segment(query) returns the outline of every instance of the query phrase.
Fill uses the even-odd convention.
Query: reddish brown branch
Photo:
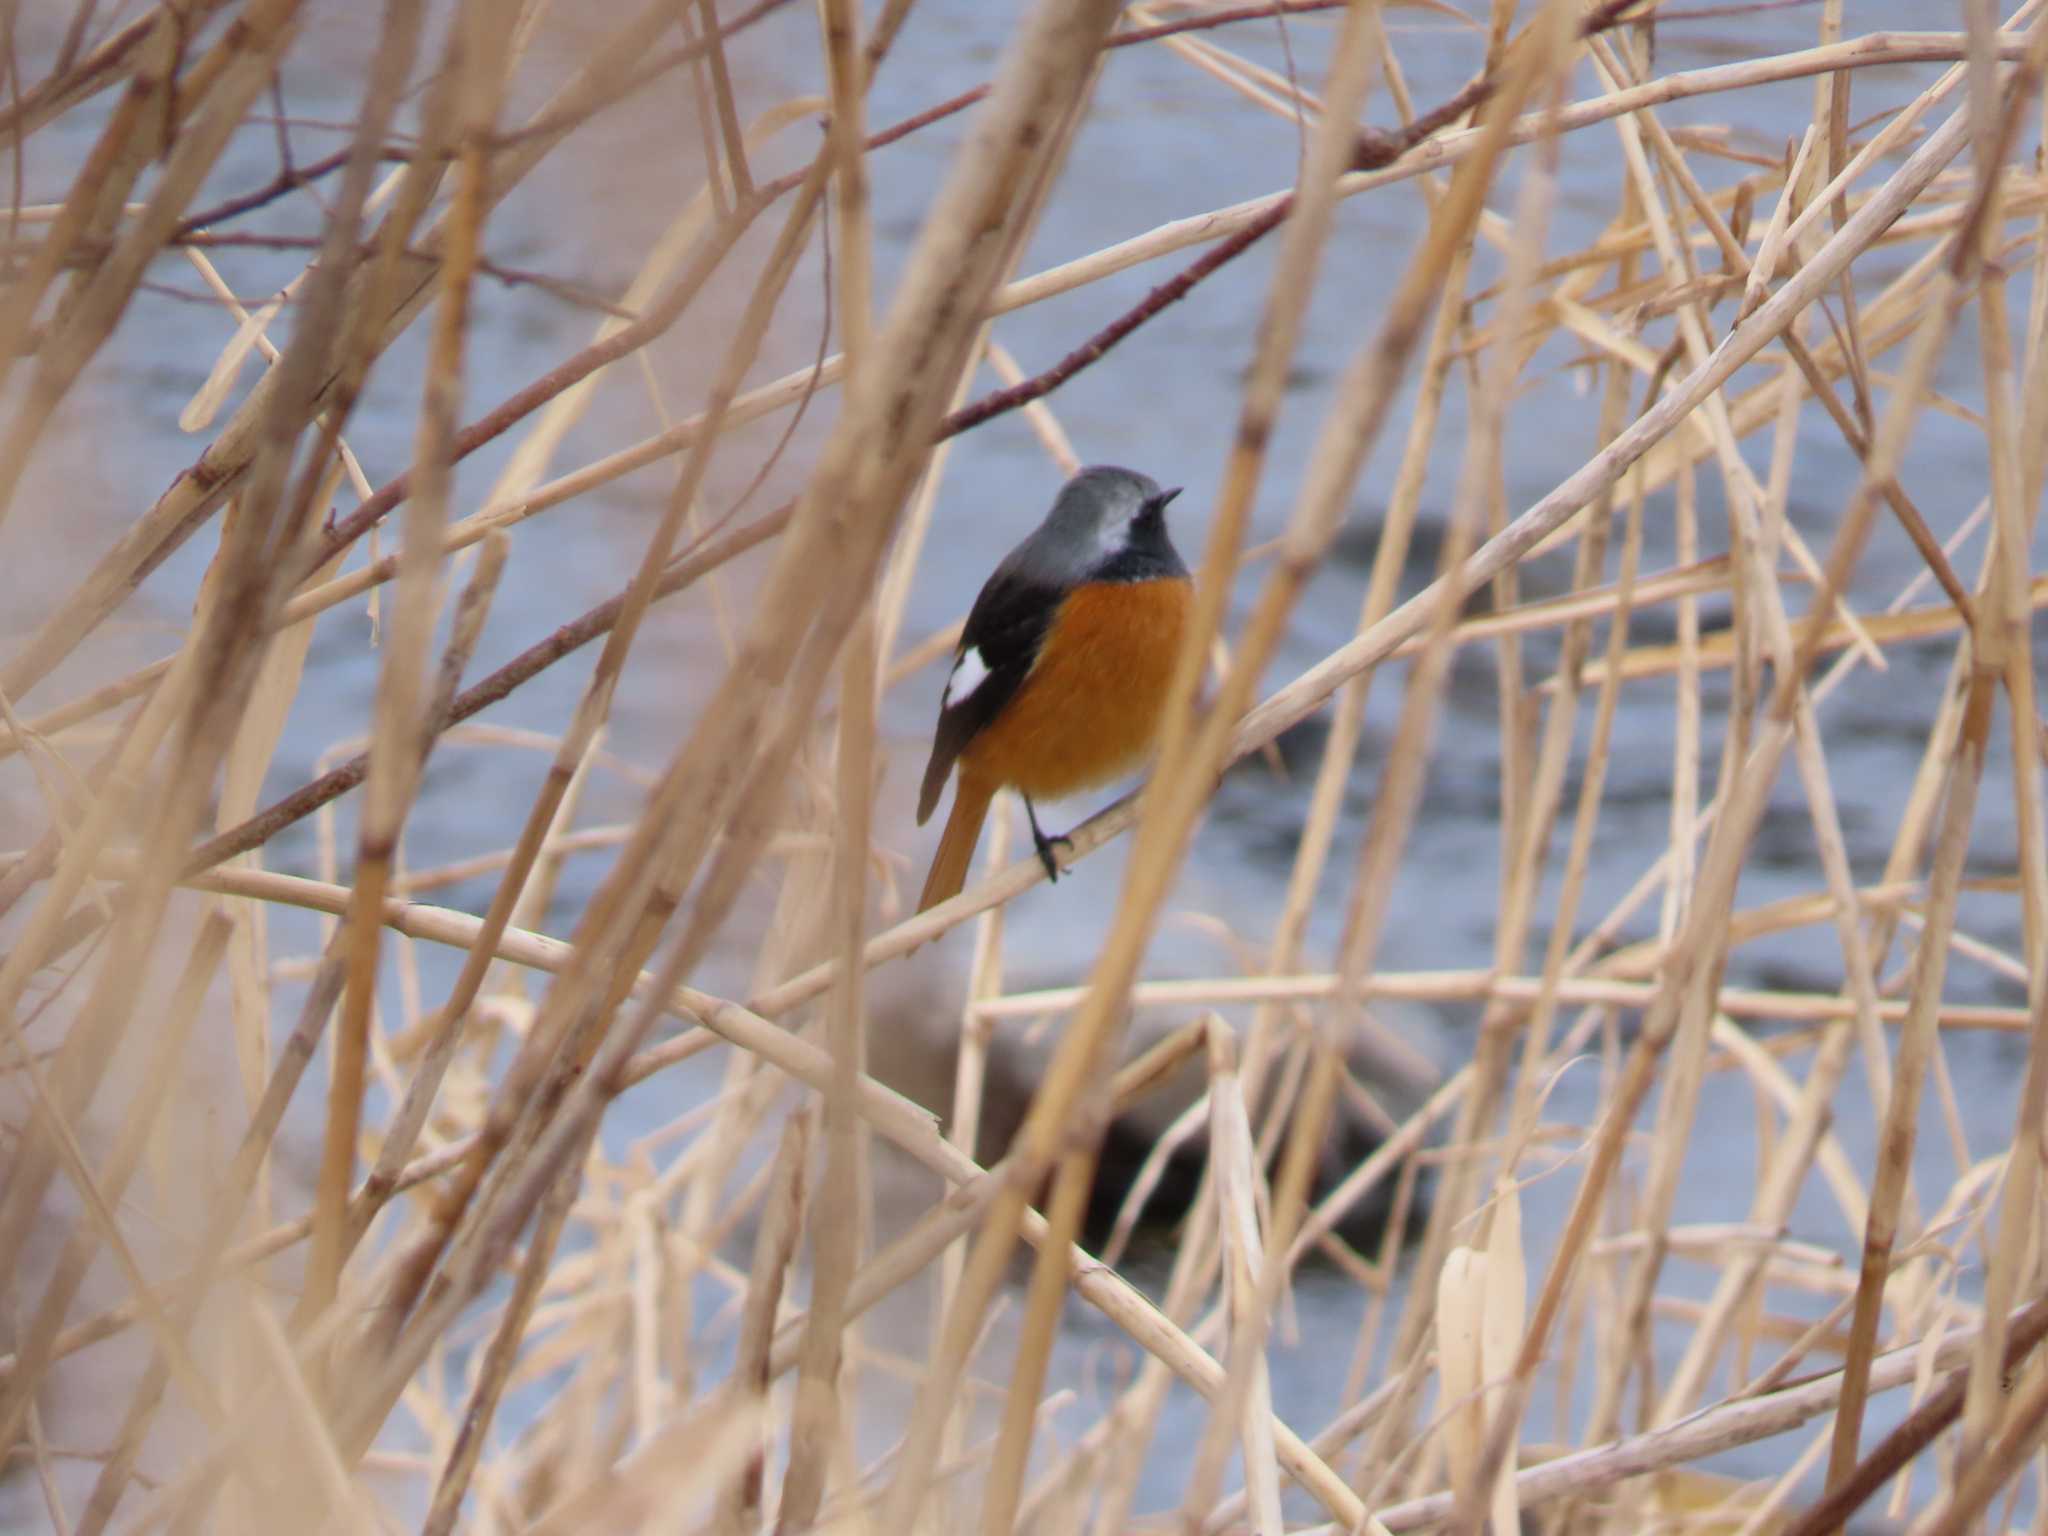
[[[1846,1479],[1810,1508],[1784,1532],[1784,1536],[1818,1536],[1841,1529],[1845,1521],[1904,1469],[1959,1417],[1962,1409],[1970,1371],[1967,1367],[1955,1370],[1851,1471]],[[2007,1374],[2048,1335],[2048,1299],[2037,1299],[2011,1320],[2003,1358]]]
[[[457,433],[451,447],[451,462],[459,462],[601,367],[629,354],[666,331],[680,316],[756,216],[766,207],[766,199],[758,194],[740,205],[686,270],[644,316],[606,338],[582,350],[528,384],[490,412]],[[411,473],[401,473],[348,515],[337,521],[320,549],[306,561],[307,575],[352,543],[410,494]]]
[[[1279,199],[1247,226],[1215,246],[1043,372],[962,407],[946,418],[938,435],[942,440],[1037,400],[1102,358],[1109,350],[1280,225],[1293,207],[1292,195]],[[1448,101],[1398,132],[1360,131],[1352,168],[1365,171],[1385,166],[1448,123],[1470,111],[1490,94],[1490,84],[1476,79]]]
[[[622,592],[560,628],[454,698],[442,729],[464,721],[502,699],[543,670],[612,630],[623,610],[626,594]],[[360,754],[194,850],[184,867],[188,877],[261,845],[296,822],[360,784],[367,773],[368,754]],[[708,540],[674,562],[656,590],[658,598],[673,595],[709,572],[773,537],[787,525],[794,505],[786,505],[724,536]]]
[[[353,150],[345,148],[299,168],[285,167],[265,186],[229,199],[179,222],[166,243],[180,243],[213,225],[255,210],[323,178],[346,165]],[[407,162],[411,157],[403,151],[387,148],[380,153],[386,162]]]

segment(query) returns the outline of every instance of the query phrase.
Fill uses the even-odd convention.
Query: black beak
[[[1155,509],[1162,510],[1177,497],[1182,493],[1183,487],[1176,487],[1162,491],[1152,502]]]

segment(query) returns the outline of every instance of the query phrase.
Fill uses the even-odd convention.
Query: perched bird
[[[1058,799],[1108,782],[1140,766],[1154,744],[1192,596],[1191,576],[1168,536],[1163,510],[1178,493],[1128,469],[1101,466],[1084,469],[1063,487],[1043,523],[1003,560],[978,594],[955,650],[919,799],[918,824],[929,819],[953,767],[959,768],[955,800],[920,899],[920,912],[960,891],[993,796],[1001,788],[1014,788],[1024,799],[1037,851],[1050,878],[1056,878],[1055,843],[1039,827],[1033,799]]]

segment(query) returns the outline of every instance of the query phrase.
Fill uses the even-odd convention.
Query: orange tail
[[[992,783],[962,773],[956,786],[954,802],[917,907],[921,912],[957,894],[963,887],[996,788]]]

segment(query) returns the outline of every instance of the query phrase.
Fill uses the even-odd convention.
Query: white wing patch
[[[951,707],[965,701],[990,675],[990,671],[977,648],[970,647],[964,651],[956,661],[943,695],[943,707]]]

